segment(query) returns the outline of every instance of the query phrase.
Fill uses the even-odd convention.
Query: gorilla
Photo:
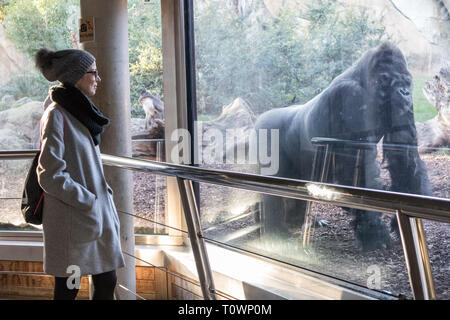
[[[430,195],[430,188],[426,168],[418,153],[416,128],[414,120],[412,98],[412,77],[408,70],[405,58],[400,50],[392,43],[384,43],[367,51],[351,67],[335,78],[327,88],[307,103],[269,110],[259,116],[255,125],[256,129],[279,129],[279,169],[276,176],[297,179],[318,181],[316,177],[312,177],[313,165],[320,166],[321,162],[314,164],[315,153],[318,147],[312,142],[313,138],[321,137],[356,142],[365,147],[359,148],[343,143],[333,145],[333,165],[332,174],[328,174],[322,182],[376,189],[385,189],[398,192]],[[291,228],[300,228],[305,222],[306,201],[264,195],[261,213],[262,230],[264,234],[288,235]],[[345,209],[353,218],[352,224],[358,246],[365,251],[388,247],[390,243],[390,234],[388,226],[383,222],[379,213],[361,210]],[[377,161],[377,144],[382,140],[383,162],[390,175],[390,186],[383,186],[380,177],[380,168]],[[395,217],[391,221],[391,228],[398,233],[398,227]],[[355,181],[355,171],[358,165],[358,179]],[[358,157],[359,165],[355,164]]]

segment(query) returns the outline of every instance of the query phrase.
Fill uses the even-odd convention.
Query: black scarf
[[[104,116],[95,106],[91,100],[79,90],[73,86],[62,84],[61,85],[50,87],[49,94],[52,101],[57,103],[66,110],[84,125],[89,131],[92,137],[94,144],[97,145],[100,143],[100,136],[103,131],[103,126],[109,124],[109,119]]]

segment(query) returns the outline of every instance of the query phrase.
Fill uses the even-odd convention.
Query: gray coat
[[[105,179],[98,146],[95,146],[88,130],[84,125],[58,104],[53,104],[44,111],[41,122],[41,153],[37,170],[39,183],[45,192],[43,212],[44,256],[44,272],[59,277],[69,277],[75,273],[67,267],[74,265],[80,267],[81,275],[98,274],[116,269],[125,266],[120,244],[119,220],[113,200],[113,192]]]

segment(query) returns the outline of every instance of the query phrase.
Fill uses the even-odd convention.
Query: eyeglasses
[[[91,70],[86,72],[87,73],[94,74],[95,77],[98,77],[98,70]]]

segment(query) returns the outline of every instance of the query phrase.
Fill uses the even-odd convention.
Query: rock
[[[5,128],[0,125],[0,150],[19,150],[34,149],[33,145],[29,141],[29,140],[16,130],[9,128]],[[6,177],[4,181],[6,182],[14,176],[18,174],[26,172],[31,162],[27,161],[17,161],[13,160],[11,161],[2,161],[1,168],[0,173]]]
[[[12,143],[8,149],[22,149],[39,148],[39,125],[40,119],[43,113],[43,102],[31,101],[19,107],[10,109],[0,112],[0,129],[9,130],[2,133],[3,143]],[[10,147],[14,144],[14,148]],[[7,146],[3,145],[1,146],[5,147]]]
[[[205,127],[211,126],[231,129],[232,128],[253,128],[255,123],[256,117],[247,102],[241,98],[236,98],[232,103],[228,105],[223,107],[221,115],[217,118],[213,120],[208,122],[203,122]]]
[[[27,138],[22,134],[16,130],[9,128],[0,128],[0,150],[17,150],[32,149],[33,147]]]
[[[160,141],[149,141],[145,139],[132,139],[132,157],[138,157],[153,160],[161,161],[165,161],[165,145],[163,139],[157,139]]]
[[[157,139],[152,133],[146,129],[146,119],[135,118],[131,118],[131,125],[132,147],[132,156],[150,159],[157,159],[158,155],[157,142],[153,141],[146,141],[152,139]],[[159,154],[159,158],[162,162],[164,159],[164,142],[160,143],[161,152],[163,152]]]
[[[433,79],[426,82],[423,91],[425,96],[428,100],[438,111],[438,116],[423,123],[416,123],[418,138],[419,151],[424,152],[435,151],[428,148],[450,147],[450,64],[445,67],[441,68],[440,72],[432,78]]]
[[[146,133],[145,128],[146,121],[145,119],[137,118],[131,118],[130,126],[131,132],[131,136],[139,135],[144,134]]]
[[[441,68],[438,74],[434,76],[432,80],[427,81],[423,89],[423,92],[425,96],[429,101],[438,111],[438,113],[443,114],[443,116],[447,122],[450,120],[450,63],[446,66]]]
[[[14,105],[16,106],[20,106],[28,103],[33,101],[33,100],[27,97],[24,97],[20,99],[16,101],[15,101]]]
[[[7,95],[3,96],[0,102],[1,104],[6,105],[12,106],[14,104],[15,100],[14,96],[12,95]]]
[[[211,121],[197,122],[198,132],[202,132],[201,143],[200,141],[202,155],[201,159],[203,163],[207,163],[211,164],[216,162],[221,163],[225,162],[227,153],[231,154],[231,148],[235,150],[234,154],[236,159],[227,159],[234,163],[244,163],[246,159],[238,159],[237,149],[245,150],[247,154],[250,133],[254,128],[256,117],[248,104],[241,98],[237,98],[230,104],[223,107],[221,115],[217,118]],[[233,142],[227,141],[227,133],[229,138],[230,133],[233,134]]]
[[[17,50],[13,42],[7,37],[5,33],[3,24],[0,23],[0,67],[1,73],[0,82],[0,86],[5,85],[12,78],[17,75],[23,74],[27,74],[33,69],[33,63],[30,58],[23,53]]]

